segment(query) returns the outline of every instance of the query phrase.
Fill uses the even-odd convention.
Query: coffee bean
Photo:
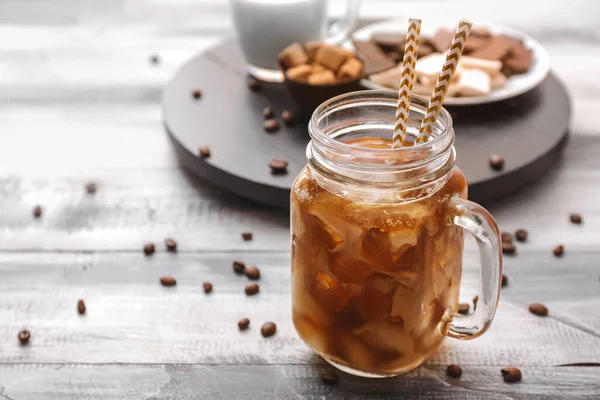
[[[515,234],[516,240],[520,242],[526,242],[528,238],[528,231],[527,231],[523,229],[520,229],[515,232]]]
[[[512,243],[513,241],[513,237],[511,233],[507,232],[502,232],[501,235],[501,239],[502,243]]]
[[[243,318],[238,321],[238,326],[239,330],[243,331],[249,328],[250,320],[247,318]]]
[[[241,235],[244,241],[251,241],[253,239],[253,235],[252,232],[243,232]]]
[[[262,325],[261,329],[261,333],[263,337],[267,338],[273,336],[276,332],[276,328],[277,330],[276,324],[272,322],[267,322]]]
[[[151,55],[149,59],[151,63],[156,65],[160,63],[160,57],[158,55],[154,54],[155,55]]]
[[[564,254],[564,246],[562,245],[558,245],[560,246],[555,247],[553,251],[554,255],[557,257],[562,257]]]
[[[284,122],[289,125],[293,123],[294,121],[295,116],[293,111],[288,109],[286,109],[281,113],[281,117]]]
[[[460,303],[458,309],[458,313],[464,315],[468,314],[469,310],[469,304],[465,303]]]
[[[534,314],[538,316],[542,316],[544,317],[548,315],[548,311],[547,307],[542,304],[538,303],[534,303],[529,306],[529,311]]]
[[[521,371],[517,368],[513,367],[506,367],[501,370],[501,372],[503,376],[505,382],[510,383],[521,381],[522,377]]]
[[[86,306],[83,300],[79,299],[77,305],[77,309],[79,314],[82,315],[86,313]]]
[[[201,146],[199,149],[199,154],[201,158],[206,158],[210,157],[211,153],[210,148],[207,146]]]
[[[505,254],[510,255],[514,255],[516,252],[516,248],[513,243],[502,243],[502,253]]]
[[[462,375],[462,369],[459,365],[453,364],[447,366],[446,372],[447,376],[451,377],[452,378],[460,378]]]
[[[247,85],[250,90],[255,91],[259,91],[261,88],[259,81],[252,77],[249,77],[247,81]]]
[[[570,215],[570,221],[575,224],[581,224],[582,222],[582,218],[580,214],[574,213]]]
[[[37,205],[36,205],[33,210],[33,215],[36,219],[37,218],[41,217],[42,213],[42,209],[41,206]]]
[[[144,254],[148,256],[154,254],[155,250],[155,247],[153,243],[146,243],[143,248]]]
[[[192,97],[197,100],[198,99],[200,99],[202,95],[202,92],[198,89],[196,89],[192,91]]]
[[[25,345],[29,342],[31,335],[29,330],[23,330],[18,333],[18,338],[19,342],[23,345]]]
[[[250,295],[249,296],[259,293],[259,285],[256,283],[250,283],[246,285],[245,290],[246,295]]]
[[[338,380],[338,377],[334,370],[324,370],[320,372],[321,381],[322,380],[325,384],[329,385],[333,385],[337,384]]]
[[[280,127],[280,122],[276,119],[274,119],[270,118],[272,119],[267,119],[263,124],[263,129],[267,132],[272,133],[278,131]]]
[[[267,105],[263,110],[263,115],[265,119],[270,119],[273,117],[274,113],[273,107],[269,105]]]
[[[244,273],[246,267],[244,262],[238,261],[233,261],[233,269],[235,273],[240,274]]]
[[[213,288],[213,287],[212,283],[208,282],[204,282],[203,285],[204,292],[207,294],[212,292]]]
[[[260,279],[260,273],[259,269],[256,266],[253,266],[245,268],[244,272],[247,277],[252,280],[256,280]]]
[[[508,277],[506,275],[502,275],[502,282],[501,286],[504,287],[508,285]]]
[[[167,251],[172,252],[176,252],[177,250],[177,245],[176,241],[170,238],[166,238],[168,239],[165,239],[165,244]]]
[[[165,286],[166,287],[171,287],[176,285],[176,279],[172,277],[168,276],[163,276],[165,277],[161,277],[160,280],[161,285]]]
[[[505,160],[504,159],[501,155],[493,154],[492,154],[489,159],[489,163],[491,168],[498,171],[503,169],[504,167]]]
[[[97,187],[96,183],[92,182],[88,182],[85,186],[85,189],[88,194],[95,194],[97,189]]]
[[[272,174],[278,175],[287,174],[287,170],[288,162],[284,160],[277,160],[275,159],[270,162],[269,161],[269,166],[271,169]]]

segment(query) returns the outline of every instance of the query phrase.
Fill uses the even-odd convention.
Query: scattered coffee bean
[[[172,277],[168,276],[163,276],[165,277],[161,277],[160,280],[161,285],[165,286],[166,287],[171,287],[176,285],[176,279]]]
[[[154,254],[155,250],[155,247],[153,243],[146,243],[143,248],[144,254],[148,256]]]
[[[233,269],[235,273],[240,274],[244,273],[246,267],[244,262],[238,261],[233,261]]]
[[[263,125],[263,129],[267,132],[272,133],[278,131],[280,127],[280,122],[276,119],[272,119],[272,118],[264,121]]]
[[[462,369],[459,365],[453,364],[447,366],[446,372],[447,376],[451,377],[452,378],[460,378],[462,375]]]
[[[37,205],[36,205],[33,210],[33,215],[36,219],[37,218],[41,217],[42,213],[42,209],[41,206]]]
[[[246,285],[245,290],[246,295],[250,295],[249,296],[259,293],[259,285],[256,283],[250,283]]]
[[[253,235],[252,232],[243,232],[241,235],[244,241],[251,241],[253,239]]]
[[[538,316],[544,316],[544,317],[548,315],[548,311],[547,307],[542,304],[538,303],[534,303],[529,306],[529,311],[534,314]]]
[[[23,345],[25,345],[29,342],[31,335],[29,330],[23,330],[18,333],[18,338],[19,342]]]
[[[506,367],[501,370],[501,372],[503,376],[505,382],[510,383],[521,381],[522,377],[521,371],[517,368],[513,367]]]
[[[197,100],[198,99],[200,99],[202,95],[202,92],[198,89],[196,89],[192,91],[192,97]]]
[[[245,268],[244,272],[247,277],[251,280],[256,280],[260,279],[260,273],[259,269],[255,266],[252,266]]]
[[[274,113],[273,107],[269,105],[267,105],[263,110],[263,115],[265,119],[270,119],[273,117]]]
[[[199,149],[199,154],[201,158],[206,158],[210,157],[211,153],[210,148],[207,146],[201,146]]]
[[[287,174],[287,170],[288,162],[284,160],[271,160],[273,161],[269,162],[269,166],[271,169],[272,174],[278,175]]]
[[[324,370],[320,372],[321,381],[322,380],[325,384],[329,385],[333,385],[337,384],[338,380],[338,377],[334,370]]]
[[[261,332],[262,336],[266,338],[269,337],[273,336],[276,332],[276,324],[272,322],[267,322],[263,324],[261,328]]]
[[[259,91],[261,88],[259,81],[252,77],[249,77],[247,81],[247,85],[250,90],[255,91]]]
[[[79,314],[82,315],[86,313],[86,306],[83,300],[79,299],[77,305],[77,309]]]
[[[557,257],[562,257],[564,254],[564,246],[562,245],[558,245],[560,246],[555,247],[553,251],[554,255]]]
[[[582,222],[582,218],[580,214],[574,213],[570,215],[570,221],[575,224],[581,224]]]
[[[465,303],[460,303],[458,309],[458,313],[464,315],[468,314],[469,310],[469,304]]]
[[[213,288],[213,287],[212,283],[208,282],[204,282],[203,285],[204,292],[207,294],[212,292]]]
[[[502,282],[501,286],[504,287],[508,285],[508,278],[507,276],[503,274],[502,277]]]
[[[528,238],[528,231],[527,231],[523,229],[520,229],[515,232],[515,237],[517,241],[522,242],[526,242]]]
[[[243,331],[249,328],[250,320],[247,318],[243,318],[238,321],[238,326],[239,330]]]
[[[501,155],[493,154],[492,154],[489,159],[489,163],[491,168],[498,171],[503,169],[505,161],[503,157]]]
[[[86,189],[87,194],[95,194],[97,190],[97,186],[96,183],[92,182],[88,182],[85,186],[85,191]]]
[[[160,63],[160,57],[158,55],[154,54],[155,55],[151,55],[149,60],[150,60],[151,63],[156,65]]]
[[[286,109],[281,113],[281,117],[284,122],[289,125],[290,123],[291,125],[294,121],[295,116],[293,111],[288,109]]]
[[[502,245],[502,253],[505,254],[510,255],[514,255],[516,252],[516,248],[513,243],[507,243],[503,242]]]
[[[502,243],[512,243],[513,241],[513,237],[511,233],[507,232],[502,232],[501,235],[501,239]]]
[[[166,238],[168,239],[165,239],[165,244],[167,251],[172,252],[176,252],[177,250],[177,242],[174,240],[170,238]]]

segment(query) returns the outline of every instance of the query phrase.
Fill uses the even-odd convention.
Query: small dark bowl
[[[305,82],[301,82],[289,79],[285,73],[285,68],[279,63],[280,70],[284,73],[284,83],[290,95],[300,107],[304,111],[312,111],[321,104],[333,97],[353,91],[364,90],[360,83],[362,76],[356,79],[345,80],[328,85],[310,85]]]

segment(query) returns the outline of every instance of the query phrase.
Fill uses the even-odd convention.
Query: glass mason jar
[[[371,377],[393,376],[412,370],[437,351],[446,336],[461,339],[473,339],[486,331],[494,316],[499,295],[501,270],[500,234],[494,218],[482,207],[467,200],[467,181],[455,163],[454,134],[450,114],[442,108],[430,141],[411,147],[392,149],[391,143],[397,99],[395,92],[362,90],[330,99],[315,110],[309,124],[310,141],[306,151],[308,164],[296,179],[291,191],[292,273],[293,323],[302,340],[334,366],[352,374]],[[478,300],[474,313],[465,316],[457,314],[462,267],[463,229],[471,233],[478,243],[481,258]],[[413,96],[409,117],[409,130],[416,132],[428,106],[424,98]]]

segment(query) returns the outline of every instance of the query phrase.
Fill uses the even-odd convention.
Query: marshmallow
[[[476,69],[464,69],[457,85],[457,92],[462,96],[468,97],[477,96],[483,96],[488,95],[491,91],[491,78],[485,71]]]

